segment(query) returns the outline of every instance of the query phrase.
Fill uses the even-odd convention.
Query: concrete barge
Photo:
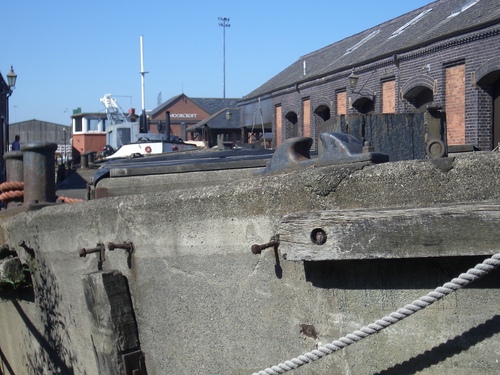
[[[500,153],[480,152],[452,157],[383,163],[358,162],[278,170],[271,173],[246,173],[238,178],[215,176],[209,185],[191,180],[180,189],[169,189],[168,183],[143,193],[134,190],[134,179],[129,179],[131,193],[72,204],[58,204],[3,217],[0,224],[0,237],[3,248],[14,252],[30,269],[33,293],[17,292],[0,300],[0,373],[11,374],[251,374],[272,373],[270,367],[315,350],[374,322],[448,282],[499,251],[500,197]],[[499,374],[498,354],[500,347],[498,303],[500,299],[498,270],[494,269],[487,275],[399,322],[344,349],[291,371],[295,374]],[[158,186],[158,176],[141,176],[137,184]],[[252,245],[271,244],[253,252]],[[325,235],[316,237],[320,228]]]

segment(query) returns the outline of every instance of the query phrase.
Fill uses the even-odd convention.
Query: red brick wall
[[[382,87],[382,113],[387,114],[396,113],[396,93],[395,89],[396,85],[394,80],[390,80],[392,81],[383,82]]]
[[[347,94],[344,90],[344,92],[341,92],[337,93],[337,115],[346,115],[347,113]]]
[[[276,131],[276,147],[277,147],[281,144],[282,140],[282,107],[280,106],[276,106],[275,111]]]
[[[184,122],[186,128],[209,117],[209,114],[192,101],[185,97],[181,97],[180,99],[174,102],[171,106],[167,108],[161,113],[152,118],[152,120],[161,120],[164,126],[166,117],[165,112],[170,111],[170,125],[171,135],[175,135],[184,140],[190,139],[189,134],[182,134],[182,128],[181,124]],[[150,131],[154,133],[158,132],[156,124],[150,127]]]
[[[308,137],[312,136],[311,135],[311,104],[309,99],[305,99],[304,101],[303,99],[303,136]]]
[[[449,145],[465,144],[465,64],[446,68],[445,75],[445,104],[447,128],[447,140]]]

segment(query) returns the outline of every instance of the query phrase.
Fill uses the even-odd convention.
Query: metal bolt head
[[[319,228],[312,229],[310,237],[312,242],[317,245],[322,245],[326,243],[327,239],[327,235],[323,229]]]

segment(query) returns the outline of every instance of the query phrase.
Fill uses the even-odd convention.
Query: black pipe
[[[167,111],[165,113],[166,118],[165,116],[166,123],[165,128],[166,140],[169,141],[171,136],[170,121],[170,113],[171,112]]]
[[[148,132],[147,125],[147,119],[145,110],[142,110],[142,112],[140,116],[140,133],[146,133]]]

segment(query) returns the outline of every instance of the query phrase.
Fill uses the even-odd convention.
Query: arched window
[[[297,113],[291,111],[286,114],[285,119],[285,139],[288,139],[294,137],[298,137],[299,135],[298,122],[298,118]]]
[[[404,97],[410,105],[414,107],[416,112],[420,112],[422,113],[426,111],[427,104],[433,103],[433,92],[429,88],[422,86],[417,86],[408,91],[404,96]]]

